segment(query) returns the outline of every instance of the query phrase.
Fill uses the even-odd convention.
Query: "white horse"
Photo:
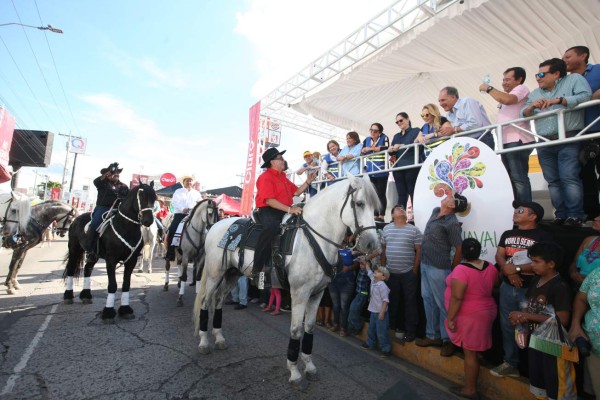
[[[25,195],[15,192],[9,193],[0,193],[0,219],[1,217],[0,225],[2,225],[2,234],[3,240],[14,237],[20,231],[25,232],[31,213],[31,204],[29,198]]]
[[[374,223],[374,210],[379,208],[378,197],[368,177],[358,178],[349,175],[347,180],[331,185],[307,202],[302,213],[303,220],[295,237],[293,252],[285,261],[292,302],[291,333],[287,355],[287,367],[290,372],[289,383],[302,387],[306,384],[297,365],[298,358],[302,344],[301,358],[305,365],[304,371],[308,379],[316,378],[317,370],[312,360],[313,329],[315,325],[318,306],[324,290],[330,281],[338,259],[338,250],[348,227],[358,238],[358,247],[366,252],[371,252],[379,245]],[[222,306],[224,298],[236,283],[240,272],[250,277],[253,263],[253,251],[245,250],[243,265],[238,269],[239,256],[238,251],[227,251],[217,246],[237,217],[219,221],[209,232],[205,242],[205,264],[194,308],[195,333],[200,335],[199,352],[205,354],[210,352],[208,332],[209,311],[213,311],[213,333],[217,350],[227,348],[221,327],[222,319]]]
[[[141,230],[142,234],[143,246],[141,255],[138,259],[138,266],[137,272],[143,272],[152,273],[152,266],[154,254],[154,250],[157,243],[158,229],[156,222],[148,227],[142,225]]]
[[[177,249],[176,259],[178,270],[178,283],[179,293],[177,302],[177,306],[183,306],[183,298],[185,291],[185,284],[188,280],[187,273],[188,263],[193,262],[193,268],[192,281],[195,282],[200,274],[199,270],[204,264],[204,242],[208,231],[218,220],[218,205],[213,199],[204,199],[196,204],[185,221],[181,235],[180,243]],[[164,291],[168,291],[169,277],[169,270],[165,269],[165,278]]]

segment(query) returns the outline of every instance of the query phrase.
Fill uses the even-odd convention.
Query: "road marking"
[[[55,304],[51,309],[49,314],[46,318],[35,336],[23,354],[18,364],[14,367],[13,374],[9,377],[5,386],[0,394],[0,396],[11,393],[17,380],[19,376],[21,371],[25,368],[33,352],[39,343],[48,326],[51,319],[58,308],[58,304]]]

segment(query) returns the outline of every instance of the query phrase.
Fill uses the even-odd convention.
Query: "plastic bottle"
[[[487,74],[485,74],[483,78],[483,84],[485,84],[489,85],[491,82],[491,78],[489,73]],[[486,93],[485,91],[481,91],[481,93]]]

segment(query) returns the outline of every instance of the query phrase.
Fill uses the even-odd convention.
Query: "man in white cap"
[[[179,180],[183,187],[175,191],[173,195],[172,202],[174,216],[169,228],[168,234],[169,240],[169,244],[165,258],[168,261],[174,261],[175,257],[175,247],[171,245],[177,229],[181,221],[193,208],[202,198],[200,192],[192,188],[192,184],[194,183],[194,178],[189,175],[182,175]]]

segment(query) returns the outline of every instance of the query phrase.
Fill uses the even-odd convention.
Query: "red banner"
[[[254,195],[254,191],[256,179],[257,159],[258,155],[257,153],[258,139],[260,120],[260,102],[258,102],[249,109],[249,143],[247,155],[247,160],[244,177],[243,191],[241,199],[240,214],[244,216],[249,216],[251,213]]]
[[[61,190],[62,189],[54,187],[56,188],[51,188],[50,195],[51,199],[54,200],[60,200],[61,194]]]
[[[136,187],[141,183],[146,184],[148,183],[149,176],[145,175],[136,174],[132,174],[132,179],[130,182],[130,188],[132,189]]]
[[[10,115],[4,108],[0,107],[0,162],[3,166],[7,166],[9,161],[9,155],[12,142],[13,135],[15,124],[15,118]]]

